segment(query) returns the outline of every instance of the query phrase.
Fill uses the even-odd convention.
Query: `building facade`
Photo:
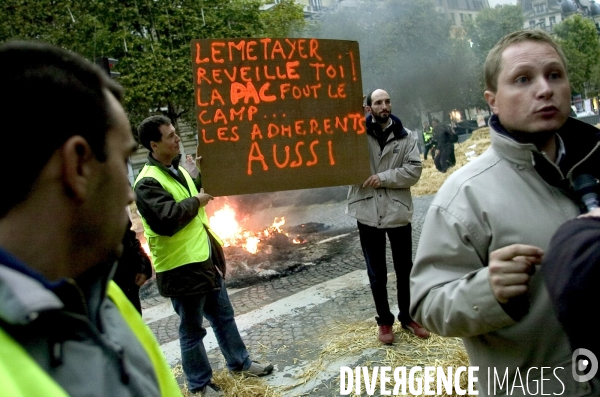
[[[436,8],[438,11],[445,15],[446,19],[451,21],[453,26],[462,27],[466,21],[476,19],[477,13],[486,8],[490,8],[488,0],[435,0]]]
[[[522,8],[524,17],[524,29],[540,29],[552,34],[554,25],[560,23],[563,19],[565,17],[576,11],[576,8],[571,9],[570,4],[570,0],[563,0],[562,3],[557,0],[519,0],[519,4]]]
[[[570,16],[578,14],[593,20],[600,33],[600,5],[594,1],[586,0],[519,0],[519,5],[523,8],[524,22],[524,29],[541,29],[552,34],[554,26]]]

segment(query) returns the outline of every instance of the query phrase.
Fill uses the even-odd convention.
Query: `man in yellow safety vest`
[[[0,159],[0,167],[14,176],[6,178],[0,200],[0,354],[0,396],[22,397],[31,396],[150,397],[182,395],[152,333],[120,289],[110,279],[115,261],[123,251],[122,241],[128,222],[126,207],[134,198],[128,179],[127,158],[137,147],[120,100],[122,88],[112,81],[100,68],[74,53],[40,42],[13,41],[0,45],[0,106],[7,116],[2,123],[2,144],[4,152]],[[25,140],[31,157],[27,162],[21,161]]]
[[[201,188],[201,174],[194,180],[185,168],[180,165],[180,139],[169,119],[164,116],[151,116],[143,121],[138,128],[139,141],[149,150],[148,161],[135,180],[136,204],[141,215],[146,236],[155,268],[159,293],[171,299],[174,308],[180,317],[179,335],[183,369],[191,392],[195,395],[217,395],[220,391],[218,386],[211,381],[212,371],[203,343],[206,331],[203,325],[203,317],[208,318],[230,371],[262,376],[272,373],[273,366],[252,361],[239,333],[223,279],[226,272],[225,261],[219,238],[210,230],[204,206],[213,198]],[[197,154],[196,166],[200,169],[200,158]]]

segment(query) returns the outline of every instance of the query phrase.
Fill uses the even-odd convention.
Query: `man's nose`
[[[553,92],[553,88],[549,81],[545,78],[539,78],[537,82],[537,96],[541,98],[544,98],[552,96]]]

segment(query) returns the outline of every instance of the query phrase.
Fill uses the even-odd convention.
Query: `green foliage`
[[[567,67],[572,90],[578,93],[592,94],[598,91],[598,86],[600,86],[600,74],[598,68],[598,61],[600,58],[600,43],[598,39],[598,33],[595,24],[590,20],[579,15],[567,19],[555,26],[554,31],[566,57],[567,61]]]
[[[115,69],[122,74],[118,81],[126,88],[124,104],[133,126],[158,108],[166,108],[169,116],[175,124],[179,117],[184,116],[195,125],[190,44],[191,39],[251,37],[285,37],[294,29],[302,28],[304,21],[301,7],[287,0],[267,11],[259,11],[263,0],[212,0],[208,1],[188,0],[5,0],[0,7],[3,17],[0,23],[0,42],[15,38],[43,40],[77,52],[91,60],[103,56],[120,59]]]
[[[268,11],[260,14],[265,31],[268,32],[271,37],[286,37],[292,33],[297,33],[303,30],[306,24],[305,23],[303,10],[301,6],[293,0],[283,0]]]
[[[470,20],[465,22],[466,37],[470,39],[475,60],[474,71],[474,75],[477,81],[476,87],[471,91],[481,93],[472,99],[473,103],[480,107],[488,106],[482,94],[485,89],[485,84],[483,70],[486,57],[489,52],[501,38],[510,33],[523,29],[524,18],[521,6],[507,5],[502,5],[491,9],[485,9],[480,12],[474,20]]]
[[[495,8],[487,9],[482,10],[473,21],[466,21],[465,26],[467,36],[473,43],[473,50],[480,65],[483,65],[488,54],[492,47],[504,36],[515,31],[523,29],[524,22],[522,8],[517,5],[502,5]]]

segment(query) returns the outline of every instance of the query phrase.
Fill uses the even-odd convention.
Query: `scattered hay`
[[[366,350],[380,350],[385,351],[385,358],[375,362],[371,361],[357,364],[371,368],[375,366],[382,367],[406,367],[408,372],[414,366],[451,367],[455,369],[461,366],[469,366],[468,357],[461,340],[457,338],[444,338],[434,334],[428,339],[420,339],[402,329],[399,323],[394,324],[395,343],[390,346],[381,344],[377,338],[378,329],[370,319],[366,322],[347,324],[339,324],[320,338],[327,341],[316,362],[311,364],[309,369],[297,376],[299,382],[285,389],[288,390],[313,379],[326,368],[327,363],[336,361],[345,356],[355,358],[360,356]],[[467,375],[464,371],[461,375],[461,385],[462,389],[467,389]],[[388,383],[388,390],[392,390],[395,383]],[[380,378],[378,373],[376,385],[380,385]],[[339,382],[335,394],[339,394]],[[445,393],[440,396],[451,397]],[[353,391],[352,396],[356,396]]]
[[[268,385],[264,379],[256,377],[239,374],[233,374],[227,369],[213,371],[213,382],[219,386],[224,392],[225,396],[246,397],[283,397],[276,388]],[[171,368],[175,378],[183,377],[182,365]],[[191,396],[186,384],[180,387],[180,389],[184,397],[189,397]]]
[[[419,196],[435,194],[449,175],[464,165],[469,162],[466,153],[474,151],[476,156],[481,155],[490,145],[489,127],[485,127],[474,131],[471,137],[467,140],[459,144],[455,144],[455,149],[456,165],[448,169],[446,173],[439,172],[435,167],[433,159],[430,155],[427,160],[423,160],[423,170],[419,182],[410,189],[413,196]],[[476,147],[471,148],[472,144]]]

